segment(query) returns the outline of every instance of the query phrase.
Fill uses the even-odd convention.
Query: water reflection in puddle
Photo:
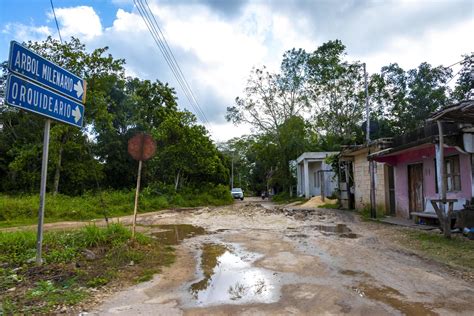
[[[193,297],[193,301],[192,305],[205,306],[221,304],[271,303],[278,301],[280,294],[280,278],[272,271],[265,269],[251,266],[255,261],[262,257],[262,255],[246,251],[236,245],[229,246],[213,244],[204,244],[202,252],[201,261],[199,269],[202,275],[200,280],[192,284],[189,289]]]
[[[433,312],[430,307],[430,304],[418,302],[411,302],[406,299],[399,291],[393,288],[386,286],[373,286],[367,283],[361,283],[351,288],[360,296],[383,303],[401,312],[406,315],[437,315],[437,313]]]
[[[206,230],[204,228],[187,224],[171,224],[169,225],[159,225],[153,226],[153,230],[157,229],[157,231],[151,232],[151,235],[163,244],[168,245],[178,245],[182,240],[186,238],[190,238],[195,236],[207,234]]]
[[[351,229],[345,224],[337,224],[335,225],[318,225],[306,226],[306,227],[315,229],[322,232],[324,235],[328,235],[328,236],[336,234],[340,237],[353,239],[359,237],[357,234],[353,233]]]

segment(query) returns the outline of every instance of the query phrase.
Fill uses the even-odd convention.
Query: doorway
[[[388,190],[389,204],[388,206],[389,214],[393,216],[396,215],[395,204],[395,191],[394,174],[394,170],[393,166],[387,165],[388,186]]]
[[[409,205],[409,209],[410,213],[415,212],[424,212],[424,205],[423,182],[423,163],[408,165],[408,175]]]

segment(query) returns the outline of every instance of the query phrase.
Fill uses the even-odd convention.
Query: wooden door
[[[409,208],[410,212],[423,212],[424,210],[423,182],[423,164],[414,164],[408,166],[408,179],[409,183],[408,187],[409,191]]]

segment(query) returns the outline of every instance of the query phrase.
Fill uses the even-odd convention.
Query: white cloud
[[[442,3],[433,9],[426,8],[426,3],[396,2],[360,4],[356,1],[346,8],[334,9],[332,4],[323,2],[305,3],[286,3],[249,2],[239,9],[238,14],[227,16],[209,6],[195,1],[191,2],[155,1],[148,0],[150,5],[180,65],[212,126],[213,140],[223,140],[251,132],[248,126],[236,127],[224,121],[226,107],[233,105],[236,96],[241,95],[252,67],[265,65],[271,70],[277,71],[284,51],[294,48],[301,48],[312,51],[325,40],[341,38],[347,46],[348,58],[367,62],[369,72],[379,71],[381,66],[397,61],[405,69],[417,67],[423,60],[435,65],[457,62],[462,54],[473,50],[470,32],[474,27],[473,19],[449,18],[450,14]],[[56,9],[63,37],[75,35],[86,43],[89,49],[106,46],[110,46],[110,53],[116,58],[125,58],[127,74],[147,79],[169,82],[178,92],[180,106],[189,108],[189,104],[135,7],[132,12],[119,8],[111,27],[103,28],[99,17],[92,7],[81,6]],[[35,27],[16,24],[7,24],[2,31],[18,35],[17,40],[40,39],[56,31],[45,26]],[[131,0],[112,0],[117,5],[129,8]]]
[[[461,21],[441,31],[430,31],[426,32],[421,36],[416,38],[400,35],[392,39],[386,50],[377,52],[366,56],[359,56],[360,59],[367,60],[369,72],[379,72],[381,67],[393,63],[397,63],[406,70],[415,68],[420,64],[425,61],[429,63],[433,66],[448,66],[460,60],[462,54],[471,53],[474,48],[471,41],[469,41],[469,32],[474,29],[474,20]]]
[[[99,17],[93,8],[88,6],[77,6],[79,7],[61,8],[55,8],[56,15],[60,25],[61,35],[66,38],[68,38],[72,36],[87,40],[89,40],[102,34],[102,25]],[[48,15],[49,19],[54,19],[53,13],[51,11]]]
[[[245,135],[251,134],[251,128],[248,124],[243,124],[238,126],[228,123],[220,122],[222,123],[216,123],[212,124],[212,132],[211,139],[217,142],[221,142],[226,141],[232,138],[239,137]]]
[[[47,36],[52,35],[52,31],[46,26],[30,26],[18,23],[7,23],[1,32],[9,35],[14,39],[20,41],[20,42],[25,41],[37,41],[46,39]]]

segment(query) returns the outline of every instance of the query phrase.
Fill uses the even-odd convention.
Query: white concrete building
[[[304,196],[308,198],[321,195],[321,190],[324,190],[325,196],[330,196],[337,190],[337,180],[331,166],[325,163],[324,161],[328,156],[339,153],[337,152],[305,152],[296,159],[297,183],[297,192],[298,196]]]

